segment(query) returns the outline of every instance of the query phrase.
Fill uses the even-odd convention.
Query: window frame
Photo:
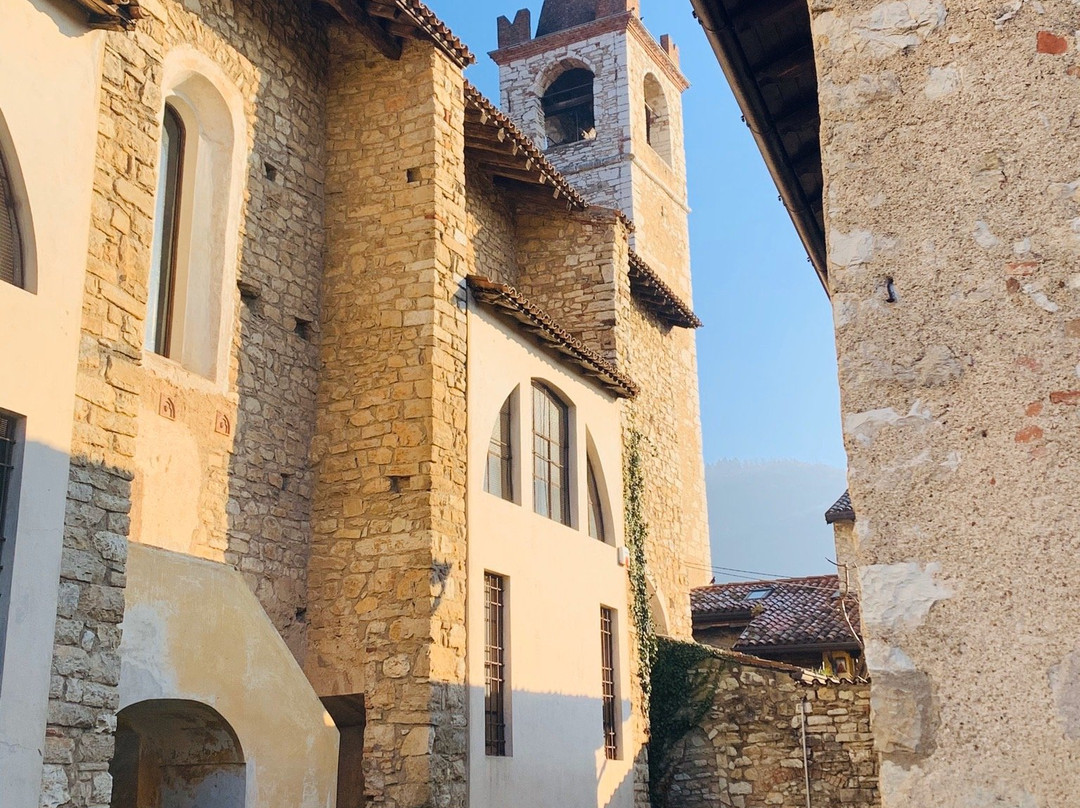
[[[603,500],[601,494],[599,481],[592,458],[587,456],[586,462],[587,514],[588,520],[588,532],[591,537],[607,544],[608,539],[604,514]]]
[[[485,642],[484,663],[485,669],[484,704],[484,731],[485,755],[491,757],[510,757],[510,743],[508,699],[508,666],[506,621],[507,609],[507,577],[484,570],[485,607]]]
[[[172,103],[166,103],[162,126],[162,143],[159,158],[158,200],[155,211],[153,261],[150,278],[158,277],[156,302],[149,299],[152,285],[148,284],[148,315],[152,304],[156,309],[154,320],[147,316],[144,343],[146,349],[167,358],[174,358],[173,332],[176,302],[177,262],[179,247],[181,213],[184,200],[185,156],[188,134],[181,114]]]
[[[533,397],[532,428],[533,442],[533,509],[535,513],[567,526],[573,527],[571,488],[570,405],[548,385],[534,379],[532,383]],[[556,501],[552,494],[552,481],[557,475],[559,484],[559,494],[557,502],[560,510],[556,516],[554,507]],[[552,414],[557,418],[558,435],[551,435],[538,429],[550,429]],[[541,454],[541,447],[547,447],[546,454]],[[543,423],[539,421],[542,409]]]
[[[615,635],[617,620],[616,611],[609,607],[600,605],[601,676],[602,714],[605,759],[616,760],[620,759],[618,707],[617,650]]]
[[[499,411],[488,445],[483,486],[485,491],[504,500],[515,502],[514,467],[516,458],[514,448],[514,393],[506,398]],[[493,463],[498,470],[498,491],[493,488]]]
[[[20,490],[23,446],[25,442],[25,421],[23,417],[5,410],[0,410],[0,674],[3,673],[9,610],[14,581],[14,552],[18,521],[18,505]]]

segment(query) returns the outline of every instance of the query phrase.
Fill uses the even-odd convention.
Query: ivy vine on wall
[[[716,689],[725,666],[724,661],[707,647],[697,643],[660,638],[656,642],[656,652],[653,660],[651,697],[649,706],[650,736],[648,749],[650,802],[653,808],[668,808],[673,779],[685,754],[685,739],[692,729],[700,726],[714,705]]]
[[[648,525],[645,519],[643,502],[644,486],[641,451],[642,435],[635,429],[630,429],[626,440],[626,468],[624,478],[624,488],[626,531],[625,541],[629,553],[628,568],[632,598],[630,606],[631,616],[637,635],[637,648],[639,656],[639,676],[647,711],[650,700],[653,661],[656,654],[657,640],[654,629],[647,582],[647,564],[645,547],[648,534]]]

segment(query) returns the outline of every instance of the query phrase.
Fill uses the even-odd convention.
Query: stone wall
[[[675,768],[668,804],[680,808],[763,808],[767,806],[806,808],[806,775],[809,771],[811,806],[874,808],[880,804],[877,791],[878,764],[870,728],[870,697],[868,684],[814,678],[800,669],[735,654],[721,655],[707,664],[719,666],[719,674],[714,674],[715,698],[701,724],[685,737],[674,752]],[[803,713],[808,766],[803,757]]]
[[[461,282],[467,272],[463,78],[460,70],[431,43],[407,41],[400,61],[385,60],[357,31],[340,25],[331,30],[331,62],[327,109],[327,255],[323,297],[319,418],[313,455],[316,471],[307,671],[319,695],[365,694],[364,783],[371,802],[393,808],[464,804],[466,721],[465,708],[465,313]]]
[[[201,2],[199,14],[168,0],[144,6],[150,15],[133,34],[105,33],[100,122],[75,408],[75,421],[42,796],[44,805],[107,806],[110,798],[109,762],[118,700],[120,623],[123,619],[126,541],[160,542],[140,528],[141,514],[182,504],[193,521],[185,551],[237,564],[296,654],[301,652],[309,503],[308,445],[313,421],[314,347],[293,341],[294,317],[314,320],[321,266],[320,33],[302,3]],[[237,133],[242,165],[250,169],[242,241],[240,278],[262,291],[258,316],[243,312],[240,327],[220,336],[232,347],[218,387],[157,362],[143,363],[143,325],[151,247],[165,59],[178,48],[192,48],[241,89],[248,131]],[[180,487],[148,491],[139,478],[154,462],[136,427],[147,418],[158,419],[163,397],[170,398],[178,428],[186,429],[196,448],[173,473],[200,481],[191,502]],[[232,312],[240,301],[233,285],[224,289],[223,307]],[[280,168],[276,185],[267,180],[266,161]],[[228,420],[228,433],[214,432],[219,413]]]
[[[1080,102],[1076,6],[1063,0],[990,6],[976,2],[841,0],[810,5],[819,82],[829,275],[835,322],[848,474],[854,511],[863,623],[875,710],[874,730],[882,753],[881,790],[886,808],[920,805],[1066,805],[1079,793],[1080,693],[1080,603],[1074,595],[1080,421],[1076,416],[1080,290],[1077,107]],[[1017,743],[1017,725],[1036,728],[1033,743]]]

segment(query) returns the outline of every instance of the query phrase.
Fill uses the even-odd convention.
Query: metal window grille
[[[507,500],[513,500],[511,429],[511,399],[508,397],[500,410],[499,417],[491,435],[488,452],[484,486],[486,491]]]
[[[15,434],[16,422],[13,417],[0,413],[0,581],[5,580],[3,562],[7,555],[6,550],[4,546],[11,522],[8,505],[9,494],[14,473]],[[0,594],[0,605],[6,598],[8,593],[4,592]]]
[[[570,525],[568,473],[569,461],[568,430],[568,408],[548,389],[541,384],[533,384],[534,478],[534,509],[537,513],[564,524]]]
[[[604,524],[603,513],[598,484],[592,462],[587,461],[587,482],[588,494],[589,534],[592,537],[602,541],[606,540],[606,533]]]
[[[485,739],[486,755],[506,756],[506,746],[505,649],[505,579],[501,576],[485,572],[486,637],[485,642]]]
[[[16,206],[9,173],[2,154],[0,154],[0,280],[21,287],[24,282],[22,244],[16,212]]]
[[[600,607],[600,627],[601,631],[603,722],[605,757],[609,759],[618,759],[618,733],[616,689],[615,685],[614,626],[614,611],[607,607]]]
[[[647,144],[654,145],[654,131],[657,119],[657,115],[651,106],[647,103],[645,104],[646,136]]]

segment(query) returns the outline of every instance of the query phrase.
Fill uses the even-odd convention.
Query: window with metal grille
[[[489,444],[484,484],[484,490],[507,500],[513,500],[512,449],[511,429],[512,425],[512,397],[508,397],[500,410],[498,420],[493,429]]]
[[[534,382],[533,389],[534,477],[534,512],[566,525],[570,524],[570,508],[568,479],[569,459],[568,432],[568,408],[547,386]]]
[[[485,572],[485,622],[486,626],[485,649],[485,746],[487,756],[507,756],[506,685],[505,633],[505,609],[506,579],[502,576]]]
[[[10,588],[11,540],[13,536],[15,520],[13,512],[14,508],[12,491],[15,472],[15,457],[17,418],[0,411],[0,640],[5,633]]]
[[[165,106],[154,227],[151,271],[148,286],[147,312],[145,326],[145,348],[166,357],[171,354],[172,328],[176,278],[176,256],[179,227],[180,192],[185,132],[179,114],[170,106]]]
[[[618,736],[617,705],[615,675],[614,612],[611,608],[601,606],[600,611],[600,626],[602,666],[602,702],[605,757],[611,759],[618,759]]]
[[[600,492],[592,461],[587,460],[587,475],[589,531],[590,536],[602,541],[606,541],[606,536]]]
[[[549,86],[542,98],[542,108],[545,118],[545,131],[549,146],[557,146],[595,138],[595,124],[593,90],[594,74],[585,68],[576,68],[565,71]]]
[[[16,203],[12,187],[11,178],[4,156],[0,152],[0,280],[19,287],[24,287],[23,254],[22,243],[16,209]]]

